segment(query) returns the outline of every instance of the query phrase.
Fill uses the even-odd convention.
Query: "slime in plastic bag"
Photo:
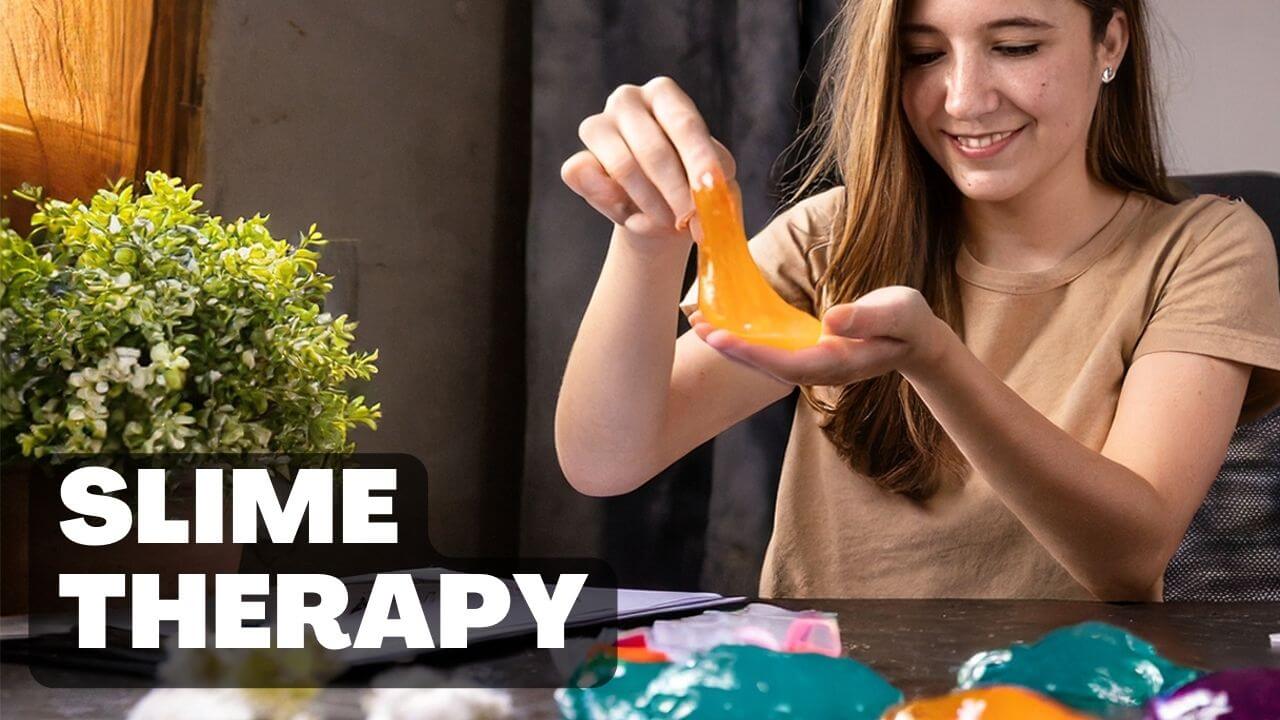
[[[781,653],[754,646],[721,646],[676,663],[634,663],[618,659],[614,678],[597,687],[578,687],[598,682],[597,673],[607,672],[612,660],[599,657],[583,665],[570,681],[570,687],[555,693],[562,715],[569,720],[725,720],[740,718],[792,718],[812,720],[875,720],[889,707],[902,701],[902,694],[869,668],[853,660],[806,653]]]
[[[660,652],[673,660],[683,660],[695,652],[707,650],[720,645],[754,645],[775,651],[816,653],[833,657],[842,656],[839,626],[836,614],[813,611],[792,611],[762,603],[752,603],[743,609],[731,612],[711,611],[682,619],[656,621],[651,628],[640,631],[649,650]]]
[[[1032,644],[1014,643],[1010,648],[983,652],[971,657],[958,672],[957,685],[960,689],[999,684],[1016,685],[1033,689],[1076,709],[1103,715],[1112,714],[1121,709],[1139,707],[1159,694],[1167,693],[1197,678],[1201,674],[1193,669],[1180,666],[1160,656],[1151,644],[1119,628],[1100,622],[1087,622],[1053,631]]]
[[[784,301],[761,274],[749,252],[743,224],[740,199],[719,172],[706,172],[692,190],[702,235],[698,248],[699,309],[704,319],[715,327],[730,331],[748,341],[785,349],[798,349],[815,345],[822,332],[821,321]]]
[[[1087,720],[1090,716],[1079,713],[1040,694],[1024,688],[1012,686],[993,686],[953,693],[943,696],[914,701],[890,710],[883,715],[883,720]]]

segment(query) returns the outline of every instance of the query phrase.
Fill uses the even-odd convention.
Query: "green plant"
[[[332,279],[315,270],[323,238],[313,225],[294,245],[272,237],[262,216],[228,222],[200,211],[196,185],[184,187],[179,179],[153,172],[146,175],[147,193],[121,181],[84,202],[41,199],[39,189],[27,189],[23,196],[38,202],[27,239],[0,220],[0,453],[39,457],[55,453],[139,453],[344,452],[353,449],[346,432],[359,424],[374,428],[381,409],[344,390],[350,380],[367,380],[375,371],[376,354],[352,351],[354,323],[322,311]]]

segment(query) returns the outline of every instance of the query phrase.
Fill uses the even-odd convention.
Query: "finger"
[[[659,218],[669,214],[669,207],[661,194],[648,179],[611,119],[603,115],[593,115],[583,121],[579,127],[580,138],[612,179],[624,188],[632,202],[643,212]]]
[[[674,227],[677,218],[682,218],[694,210],[689,184],[679,155],[664,131],[654,118],[649,108],[638,93],[618,95],[611,109],[621,135],[647,177],[658,189],[666,201],[670,211],[669,216]]]
[[[582,150],[569,158],[561,167],[561,176],[566,185],[585,200],[593,208],[617,224],[625,224],[629,216],[639,212],[627,193],[619,184],[610,177],[593,153],[587,150]]]
[[[734,197],[737,207],[741,208],[741,197],[739,185],[733,178],[736,171],[736,162],[726,148],[712,137],[712,141],[717,146],[721,161],[725,167],[726,180],[730,187]],[[696,209],[692,209],[676,219],[676,228],[681,231],[687,227],[693,229],[693,238],[696,244],[701,241],[701,229],[696,214]]]
[[[703,242],[703,225],[698,220],[698,215],[690,215],[689,222],[686,226],[689,230],[690,235],[699,246]],[[677,222],[676,227],[681,227]]]
[[[713,137],[711,140],[715,147],[716,153],[720,161],[726,180],[733,180],[736,176],[736,161],[731,152],[718,140]]]
[[[822,316],[823,335],[853,337],[849,333],[849,326],[853,318],[854,312],[852,303],[845,303],[830,307]]]
[[[797,350],[788,350],[752,343],[728,331],[717,329],[705,323],[699,323],[694,329],[704,341],[727,358],[753,368],[786,383],[797,385],[841,385],[881,374],[891,368],[905,350],[904,342],[888,338],[852,339],[825,335],[816,346]]]
[[[660,77],[652,80],[643,87],[642,92],[651,108],[655,119],[662,128],[678,152],[690,183],[709,172],[727,173],[721,162],[719,153],[704,120],[693,102],[671,78]]]
[[[724,336],[712,336],[708,342],[725,354],[736,358],[778,377],[790,378],[792,383],[797,378],[806,378],[821,368],[825,361],[820,353],[815,353],[813,348],[795,351],[784,350],[765,345],[752,343],[726,332]]]
[[[907,349],[907,344],[903,341],[887,337],[851,338],[826,337],[820,340],[819,346],[827,346],[831,353],[830,360],[846,377],[842,380],[846,383],[880,374],[894,367]]]
[[[851,346],[866,341],[857,341],[838,338],[825,338],[818,345],[798,350],[788,350],[745,342],[740,339],[713,338],[712,342],[720,343],[718,349],[787,382],[799,385],[830,385],[845,384],[872,374],[878,374],[881,370],[868,371],[866,361],[876,359],[862,356]]]
[[[700,322],[693,325],[692,329],[706,344],[719,352],[721,356],[734,363],[770,377],[779,382],[786,384],[795,384],[788,380],[778,376],[761,367],[754,364],[732,352],[727,352],[724,348],[734,348],[743,340],[730,331],[717,328],[705,322]]]
[[[711,333],[719,329],[699,317],[696,321],[691,317],[690,327],[705,343]]]
[[[824,333],[849,338],[875,338],[879,337],[896,338],[900,336],[900,309],[894,306],[880,303],[873,299],[869,300],[865,297],[856,302],[833,306],[823,316]]]

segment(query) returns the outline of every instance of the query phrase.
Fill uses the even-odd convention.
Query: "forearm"
[[[974,469],[988,482],[1022,523],[1076,579],[1102,599],[1149,599],[1166,558],[1168,541],[1165,501],[1148,481],[1124,466],[1081,444],[1026,402],[976,358],[953,332],[947,331],[934,360],[902,371]]]
[[[654,240],[637,237],[620,228],[615,228],[606,260],[567,363],[556,412],[556,445],[562,467],[571,484],[584,493],[602,495],[625,492],[647,479],[648,462],[661,431],[670,384],[677,327],[676,309],[691,242],[671,241],[657,248]]]

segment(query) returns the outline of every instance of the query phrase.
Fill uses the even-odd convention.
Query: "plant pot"
[[[26,465],[16,465],[0,468],[0,615],[25,614],[27,610],[28,552],[28,488],[36,468]]]

